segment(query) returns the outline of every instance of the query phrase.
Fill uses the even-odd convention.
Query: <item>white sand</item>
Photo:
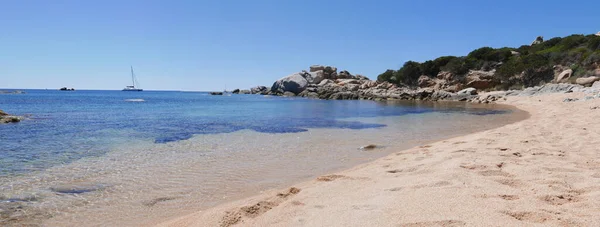
[[[381,159],[344,171],[295,185],[289,189],[274,190],[255,197],[238,201],[195,213],[159,224],[159,226],[396,226],[600,226],[600,99],[564,103],[563,98],[584,97],[583,93],[573,93],[526,97],[511,97],[503,103],[513,105],[530,113],[531,117],[523,121],[494,129],[397,152]]]

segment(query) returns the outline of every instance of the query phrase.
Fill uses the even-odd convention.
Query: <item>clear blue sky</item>
[[[410,1],[394,0],[386,1],[320,0],[213,0],[164,1],[148,0],[140,1],[22,0],[16,1],[0,0],[0,88],[55,88],[66,86],[81,89],[120,89],[129,83],[129,66],[133,65],[143,88],[167,90],[216,90],[251,87],[257,85],[271,85],[274,80],[314,64],[328,64],[373,78],[388,68],[398,69],[406,60],[422,61],[444,55],[465,55],[472,49],[484,46],[498,47],[528,45],[538,34],[547,38],[574,34],[590,34],[600,31],[600,1],[589,0],[577,1],[546,0],[542,1],[418,0]]]

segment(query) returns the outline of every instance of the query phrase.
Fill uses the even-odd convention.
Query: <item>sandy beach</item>
[[[380,226],[600,226],[600,155],[599,151],[600,99],[584,100],[585,93],[570,93],[525,97],[509,97],[499,103],[512,105],[531,114],[528,119],[498,128],[400,151],[396,151],[387,157],[343,171],[322,176],[310,181],[297,184],[288,188],[266,191],[260,195],[201,211],[191,211],[189,215],[157,224],[160,226]],[[580,98],[578,102],[563,102],[564,98]]]

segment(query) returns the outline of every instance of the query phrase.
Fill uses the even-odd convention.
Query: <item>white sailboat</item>
[[[134,72],[133,68],[131,65],[131,70],[132,84],[131,86],[127,86],[121,91],[142,91],[144,90],[140,88],[136,88],[136,83],[138,84]]]

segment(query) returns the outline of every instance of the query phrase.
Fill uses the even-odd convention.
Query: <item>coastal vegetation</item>
[[[598,75],[600,66],[600,36],[595,35],[573,35],[565,37],[556,37],[545,41],[540,37],[530,45],[524,45],[517,48],[505,47],[501,48],[483,47],[472,51],[466,56],[443,56],[435,59],[422,62],[406,61],[401,68],[396,70],[389,69],[377,76],[379,82],[388,82],[402,86],[419,86],[419,80],[427,80],[423,76],[433,79],[445,77],[439,73],[451,73],[455,84],[467,84],[469,71],[476,71],[491,72],[491,77],[486,90],[494,90],[519,89],[539,85],[550,82],[576,82],[577,78],[584,78]],[[556,76],[566,70],[572,70],[569,76],[556,81]]]

